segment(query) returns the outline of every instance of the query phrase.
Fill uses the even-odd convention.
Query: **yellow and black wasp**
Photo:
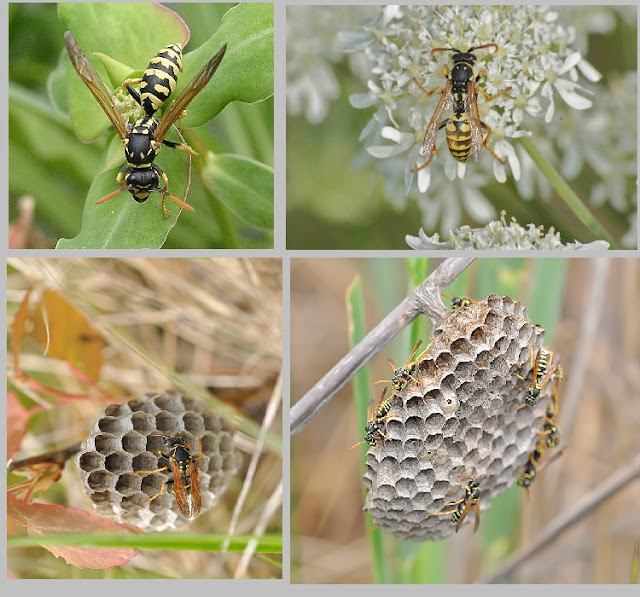
[[[464,164],[471,153],[475,162],[479,160],[483,146],[487,149],[499,163],[504,164],[504,160],[497,156],[487,145],[492,131],[490,127],[480,119],[477,102],[477,92],[481,93],[488,102],[512,90],[510,86],[490,97],[478,84],[483,72],[474,73],[474,67],[477,61],[474,51],[492,47],[498,50],[498,44],[488,43],[480,46],[471,47],[466,53],[456,48],[434,48],[431,52],[432,59],[436,52],[447,51],[455,52],[452,56],[454,65],[452,69],[445,65],[444,73],[447,79],[445,87],[438,86],[428,92],[414,77],[415,84],[428,96],[439,90],[442,95],[426,130],[423,145],[423,155],[426,160],[423,164],[411,170],[416,172],[426,167],[431,161],[436,151],[435,139],[439,129],[445,128],[448,146],[453,158]],[[453,102],[453,111],[450,117],[441,121],[443,113]],[[483,139],[482,127],[487,130],[487,136]]]
[[[461,309],[469,306],[477,302],[477,300],[466,297],[459,297],[455,296],[451,290],[451,309]]]
[[[149,473],[156,473],[171,469],[172,479],[164,482],[159,492],[145,501],[150,502],[166,492],[168,485],[172,485],[172,492],[180,511],[186,518],[194,518],[198,516],[201,510],[201,492],[199,484],[199,470],[194,463],[202,458],[202,443],[199,439],[199,455],[194,458],[190,452],[190,447],[185,437],[180,434],[169,436],[161,434],[152,434],[148,437],[162,437],[165,448],[169,454],[158,451],[158,455],[168,459],[170,465],[151,470],[136,471],[132,474]]]
[[[126,163],[116,176],[116,181],[121,187],[101,198],[96,203],[103,203],[124,191],[129,191],[136,202],[143,203],[154,191],[162,195],[162,210],[165,217],[170,216],[165,204],[166,197],[184,209],[194,211],[192,207],[168,191],[169,180],[163,170],[154,163],[162,144],[197,156],[195,151],[184,142],[179,143],[167,140],[165,136],[177,119],[183,116],[185,108],[206,85],[219,66],[227,48],[226,43],[218,52],[201,70],[168,108],[159,121],[154,118],[155,113],[175,87],[177,72],[172,68],[158,68],[172,64],[179,72],[182,60],[175,61],[179,45],[169,46],[173,53],[163,54],[168,48],[163,49],[151,62],[141,80],[141,95],[130,86],[138,79],[128,79],[125,86],[135,101],[144,108],[146,114],[131,125],[127,125],[123,117],[114,105],[112,96],[78,44],[71,32],[67,31],[64,36],[66,48],[75,70],[89,89],[113,125],[124,147]],[[166,86],[156,79],[160,72],[169,76],[162,79]],[[159,186],[161,180],[164,186]]]
[[[456,523],[456,531],[457,533],[467,515],[471,512],[475,510],[476,516],[474,527],[474,533],[478,529],[480,521],[480,510],[479,506],[480,496],[479,481],[487,476],[483,475],[476,477],[462,476],[461,474],[459,483],[465,490],[465,496],[459,500],[449,503],[445,503],[444,506],[458,506],[451,510],[443,512],[427,512],[427,514],[436,516],[451,515],[451,520]],[[462,479],[469,479],[468,483],[464,483]]]
[[[393,395],[385,400],[387,388],[385,387],[374,411],[369,408],[368,419],[365,429],[365,436],[363,440],[350,447],[352,449],[361,444],[366,443],[373,447],[377,444],[380,439],[384,439],[391,441],[390,439],[382,430],[381,424],[392,416],[388,414],[390,412]]]
[[[558,452],[548,459],[543,466],[539,468],[540,461],[548,444],[546,437],[541,437],[537,442],[534,449],[529,455],[528,460],[519,475],[517,481],[518,485],[524,488],[527,493],[527,498],[529,498],[530,487],[537,474],[539,474],[550,464],[563,454],[566,455],[565,451]]]
[[[544,437],[546,442],[547,447],[554,448],[560,443],[560,433],[557,425],[556,418],[558,414],[558,394],[559,384],[562,378],[563,377],[557,377],[552,391],[552,395],[547,407],[546,414],[539,410],[545,421],[542,430],[537,433]]]
[[[417,384],[421,383],[413,377],[413,374],[417,363],[428,348],[414,361],[412,360],[419,347],[423,343],[420,339],[415,345],[403,367],[397,369],[395,365],[390,359],[388,362],[393,372],[392,380],[379,380],[375,382],[377,384],[390,382],[395,392],[401,392],[406,387],[410,380],[414,380]]]
[[[539,349],[533,361],[533,347],[530,345],[532,364],[533,376],[523,403],[518,409],[528,406],[533,406],[539,398],[541,393],[546,385],[551,379],[555,375],[558,381],[563,378],[563,371],[560,365],[560,359],[558,355],[543,348]],[[518,374],[513,374],[520,379],[525,380]]]

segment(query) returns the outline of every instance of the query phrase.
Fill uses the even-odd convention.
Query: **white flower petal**
[[[369,93],[355,93],[350,95],[349,100],[352,107],[357,108],[367,108],[374,105],[379,101],[376,97]]]
[[[584,91],[588,91],[570,82],[561,79],[556,81],[555,85],[554,85],[560,95],[567,105],[575,109],[582,110],[590,108],[594,103],[590,100],[583,97],[574,91],[574,89],[580,89]]]

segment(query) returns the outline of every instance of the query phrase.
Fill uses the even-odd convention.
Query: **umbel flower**
[[[369,154],[377,158],[404,158],[404,192],[408,195],[413,185],[415,169],[426,162],[421,154],[425,132],[441,95],[438,91],[430,95],[423,92],[445,85],[444,66],[451,65],[451,52],[430,53],[434,48],[455,48],[463,52],[489,43],[498,45],[474,51],[477,57],[475,74],[482,72],[478,85],[491,97],[510,87],[510,91],[488,102],[478,93],[479,116],[492,130],[489,146],[506,164],[502,164],[486,151],[481,152],[480,161],[472,167],[481,171],[480,178],[489,175],[501,182],[506,181],[508,170],[517,181],[521,171],[520,158],[514,147],[513,139],[529,135],[536,122],[550,124],[560,102],[578,111],[591,107],[590,91],[577,82],[581,77],[596,82],[601,76],[572,46],[576,31],[560,24],[558,12],[542,6],[441,6],[386,6],[376,18],[365,23],[362,28],[370,35],[364,40],[361,32],[353,34],[350,50],[363,52],[373,65],[367,92],[351,95],[351,104],[357,108],[376,109],[361,138]],[[447,150],[444,130],[436,136],[437,155],[428,166],[417,171],[417,187],[424,194],[430,186],[439,187],[443,161],[445,176],[451,181],[465,177],[466,164],[457,162]],[[480,197],[487,222],[486,199]]]
[[[466,225],[456,230],[450,230],[448,239],[440,240],[439,233],[429,236],[421,228],[418,237],[406,235],[406,243],[415,250],[444,249],[473,249],[522,250],[538,249],[551,250],[607,250],[610,244],[605,241],[599,240],[586,244],[575,242],[563,244],[559,234],[552,227],[545,234],[543,226],[535,227],[532,223],[523,228],[513,217],[507,225],[506,214],[503,210],[499,221],[494,221],[481,228],[473,229]]]

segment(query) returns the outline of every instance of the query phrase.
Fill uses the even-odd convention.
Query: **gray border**
[[[53,250],[9,250],[4,243],[0,250],[5,262],[5,270],[0,283],[6,297],[7,284],[6,271],[6,260],[8,256],[37,258],[48,257],[147,257],[278,257],[282,259],[283,283],[283,465],[283,544],[283,582],[218,580],[215,588],[240,590],[242,595],[255,594],[255,588],[268,595],[301,595],[311,592],[324,595],[327,589],[324,585],[290,585],[290,481],[288,432],[290,388],[290,326],[289,317],[290,295],[290,259],[301,257],[309,258],[358,257],[364,258],[387,257],[443,257],[460,255],[460,251],[334,251],[330,250],[308,251],[286,250],[286,172],[285,168],[286,112],[284,91],[286,84],[286,7],[310,4],[300,1],[274,0],[275,47],[274,82],[274,249],[250,250],[67,250],[62,252]],[[589,251],[473,251],[475,257],[563,257],[567,258],[618,257],[639,257],[640,249],[599,252]],[[515,590],[538,597],[545,587],[528,585],[474,586],[472,594],[487,597]],[[339,595],[388,594],[389,587],[370,585],[331,585],[331,591]],[[160,591],[179,589],[175,584],[170,588],[151,581],[123,581],[116,586],[128,593],[153,588]],[[604,588],[620,593],[635,594],[638,588],[628,585],[581,585],[581,593],[599,595]],[[89,581],[57,581],[56,588],[69,594],[86,592]],[[208,580],[172,582],[189,583],[188,592],[195,596],[194,591],[211,591]],[[424,597],[425,586],[420,585],[404,585],[401,589],[404,595],[412,593]],[[470,589],[465,585],[448,585],[444,590],[448,593],[468,596]],[[4,158],[0,171],[8,181],[8,136],[4,136]],[[31,581],[35,591],[51,592],[53,581]],[[354,1],[312,2],[318,5],[381,4],[377,2]],[[115,588],[112,584],[92,583],[89,590],[102,594]],[[5,211],[2,224],[3,238],[8,239],[8,211]],[[0,99],[4,115],[8,113],[8,96],[5,92]],[[3,61],[2,68],[3,80],[8,81],[8,62]],[[8,2],[1,16],[8,31]],[[17,585],[8,583],[5,573],[0,583],[16,591]],[[0,406],[0,412],[6,422],[6,398]],[[2,331],[7,338],[7,322],[5,317],[2,324]],[[2,442],[1,452],[6,458],[6,442]],[[6,572],[6,548],[1,556]],[[617,4],[636,5],[635,1],[622,1]],[[6,509],[6,496],[3,491],[0,497]],[[6,517],[3,517],[3,523],[6,538]],[[550,2],[551,6],[565,4],[560,2]],[[6,343],[3,352],[6,364]],[[495,3],[480,0],[480,4]],[[9,55],[5,45],[5,57]],[[6,366],[4,372],[6,389]],[[468,2],[450,2],[464,4]]]

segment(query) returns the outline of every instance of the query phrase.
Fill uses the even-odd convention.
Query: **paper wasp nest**
[[[148,474],[131,474],[135,471],[150,471],[169,464],[167,459],[155,453],[160,449],[166,454],[161,437],[148,437],[153,434],[171,435],[178,432],[190,441],[192,457],[198,457],[198,440],[202,440],[202,457],[197,461],[202,499],[202,512],[212,507],[226,488],[230,476],[235,473],[240,461],[234,446],[231,426],[224,418],[208,410],[196,400],[185,395],[164,393],[154,395],[146,395],[123,404],[114,404],[107,407],[103,415],[92,427],[90,436],[82,442],[76,461],[85,490],[95,509],[99,515],[148,530],[158,531],[174,527],[178,522],[186,520],[179,512],[174,496],[168,491],[149,502],[145,500],[161,491],[163,482],[172,478],[171,470]]]
[[[480,482],[480,511],[488,509],[490,500],[513,484],[536,443],[543,418],[537,409],[546,409],[548,398],[543,395],[535,406],[519,409],[531,380],[531,342],[535,354],[543,345],[544,330],[529,321],[524,305],[507,297],[489,295],[476,303],[466,307],[449,311],[431,336],[436,339],[418,364],[411,380],[402,392],[394,396],[385,432],[391,441],[381,440],[367,452],[364,482],[368,489],[364,509],[372,515],[374,524],[398,537],[414,541],[440,540],[455,532],[456,526],[449,516],[434,516],[426,513],[449,511],[456,506],[445,506],[444,502],[454,502],[466,495],[457,476],[487,475]],[[462,521],[465,525],[475,520],[476,513],[472,512]],[[517,378],[514,373],[521,375],[526,381]]]

